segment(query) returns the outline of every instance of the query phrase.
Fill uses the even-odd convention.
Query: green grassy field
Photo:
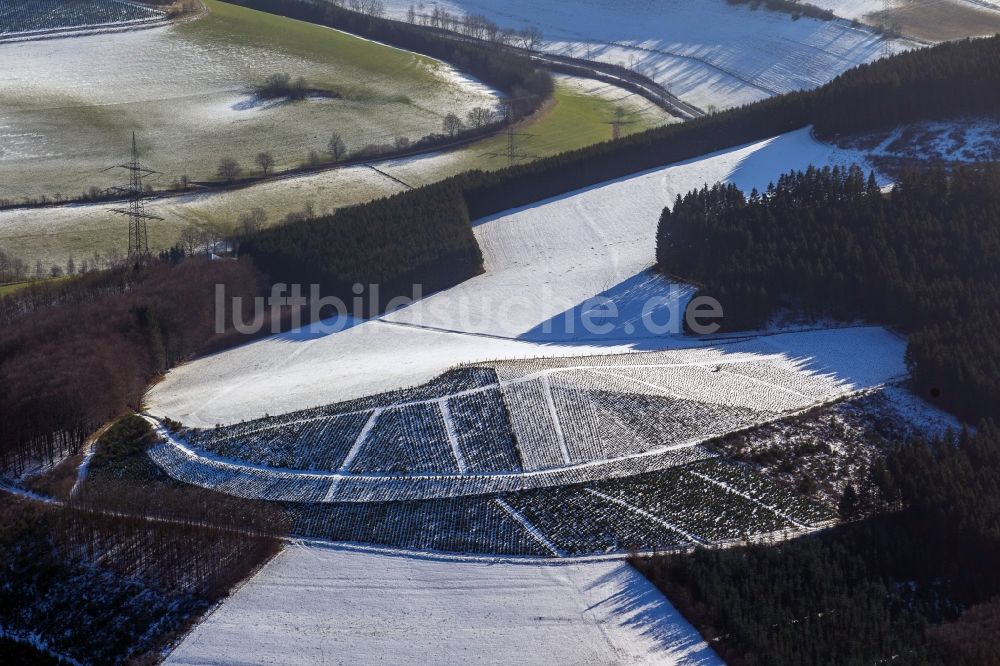
[[[335,87],[351,98],[379,98],[378,81],[403,77],[432,86],[440,83],[433,74],[439,63],[423,56],[392,48],[331,29],[213,0],[204,0],[211,15],[200,20],[180,24],[174,29],[177,35],[209,46],[226,44],[236,52],[250,44],[268,51],[300,59],[304,62],[330,66],[310,69],[310,81],[323,86]],[[343,68],[353,70],[351,76],[345,78]]]
[[[521,157],[517,158],[518,162],[549,156],[612,139],[612,122],[617,106],[625,110],[624,123],[621,127],[622,136],[659,126],[674,121],[669,115],[637,95],[596,81],[560,77],[552,100],[539,112],[519,125],[516,148]],[[475,144],[437,161],[448,164],[433,165],[429,168],[421,161],[409,162],[385,169],[410,184],[424,184],[448,175],[471,169],[495,170],[508,165],[506,135],[500,135]]]
[[[19,282],[17,283],[0,284],[0,297],[3,297],[13,293],[27,286],[31,282]]]
[[[23,289],[36,282],[32,280],[27,280],[19,282],[0,284],[0,297],[3,297]],[[64,281],[71,278],[65,275],[57,278],[46,278],[43,282],[50,283],[54,283]]]

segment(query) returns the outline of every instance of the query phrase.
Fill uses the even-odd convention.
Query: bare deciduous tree
[[[267,215],[265,210],[259,207],[255,207],[241,215],[238,220],[238,230],[244,236],[248,236],[256,233],[263,228],[267,221]]]
[[[192,256],[202,247],[205,242],[205,234],[201,228],[193,224],[185,227],[180,234],[179,241],[188,256]]]
[[[342,137],[337,133],[333,133],[328,141],[327,148],[331,156],[334,161],[339,161],[346,155],[347,149],[346,145]]]
[[[495,122],[496,118],[495,113],[490,109],[483,107],[474,107],[467,115],[467,123],[474,128],[479,129]]]
[[[382,17],[385,13],[385,7],[382,0],[350,0],[350,8],[354,11],[377,18]]]
[[[521,30],[518,34],[521,46],[529,51],[533,51],[537,49],[542,40],[543,35],[539,29],[535,27],[528,27]]]
[[[497,37],[497,42],[503,45],[513,45],[517,39],[517,32],[512,28],[502,28]]]
[[[455,136],[463,127],[463,122],[455,113],[448,113],[443,120],[443,131],[450,136]]]
[[[238,162],[234,158],[229,157],[221,159],[217,171],[218,177],[227,182],[234,182],[242,173],[242,169]]]
[[[265,177],[268,176],[273,169],[275,162],[273,155],[270,152],[264,151],[258,153],[255,158],[255,162]]]
[[[7,282],[17,282],[26,279],[29,275],[29,268],[26,262],[16,257],[14,257],[0,250],[0,284]]]
[[[211,253],[216,254],[225,249],[226,232],[215,224],[210,224],[203,227],[203,240],[208,249]]]

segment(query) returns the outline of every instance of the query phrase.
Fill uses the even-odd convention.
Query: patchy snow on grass
[[[303,164],[311,150],[323,151],[334,127],[352,151],[371,143],[392,143],[397,136],[414,140],[441,130],[442,117],[451,110],[462,117],[476,106],[494,107],[499,95],[481,82],[464,75],[447,64],[395,48],[380,46],[320,26],[304,31],[299,23],[271,16],[265,25],[275,26],[266,40],[243,31],[260,27],[250,10],[227,8],[223,14],[212,13],[198,20],[130,32],[107,33],[20,43],[0,43],[0,61],[4,66],[0,81],[0,134],[13,135],[12,148],[0,150],[0,197],[77,196],[91,186],[105,188],[121,176],[101,171],[126,157],[132,130],[137,132],[143,161],[162,175],[153,181],[159,189],[185,174],[193,180],[211,179],[221,157],[233,157],[250,173],[256,152],[271,151],[279,170]],[[270,74],[282,72],[305,78],[311,88],[340,94],[336,99],[252,104],[252,90]],[[298,44],[283,34],[291,28],[308,37]]]
[[[677,325],[691,291],[648,272],[654,257],[655,231],[662,209],[681,194],[710,182],[730,181],[745,189],[762,188],[789,169],[864,161],[860,152],[833,148],[812,139],[807,129],[596,186],[475,222],[475,232],[485,255],[486,273],[382,318],[334,330],[329,322],[267,339],[192,362],[174,370],[146,396],[152,413],[177,419],[187,425],[207,427],[288,412],[423,383],[455,365],[495,359],[593,355],[692,346],[684,337],[650,331],[641,320],[645,310],[659,326]],[[619,314],[610,321],[596,316],[612,303]],[[586,321],[611,324],[608,330],[587,329]],[[808,344],[795,352],[805,358],[812,355]],[[647,309],[651,297],[665,299]]]
[[[702,107],[728,107],[762,99],[767,96],[822,85],[849,68],[880,57],[883,38],[869,28],[841,20],[825,21],[804,17],[794,21],[789,14],[728,4],[722,0],[661,0],[657,2],[633,0],[611,3],[600,0],[508,0],[500,4],[486,0],[453,0],[417,3],[406,0],[388,0],[385,5],[392,16],[403,19],[412,4],[420,15],[430,15],[436,5],[454,13],[471,13],[485,16],[505,27],[522,28],[530,25],[541,29],[546,40],[542,48],[549,51],[628,66],[645,73],[688,101]],[[905,43],[895,42],[893,48],[906,48]]]
[[[518,664],[722,664],[698,633],[642,575],[623,562],[598,562],[563,565],[513,564],[406,557],[304,545],[289,546],[187,636],[165,663],[206,665],[339,663]]]

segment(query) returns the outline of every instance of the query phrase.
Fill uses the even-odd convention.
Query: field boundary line
[[[547,549],[555,556],[561,558],[567,557],[567,554],[559,548],[522,514],[514,508],[502,498],[496,498],[495,501],[503,510],[515,520],[537,541]]]
[[[547,407],[556,433],[556,437],[565,463],[571,464],[572,462],[566,443],[565,438],[551,391],[551,386],[548,373],[541,376],[542,387]]]
[[[781,392],[809,401],[816,400],[814,398],[794,389],[783,387],[763,379],[719,368],[718,373],[733,377],[737,377],[751,381]],[[810,377],[815,375],[806,375]]]
[[[467,470],[466,462],[460,448],[460,444],[457,437],[450,410],[447,404],[448,398],[446,397],[437,401],[444,421],[447,437],[460,474],[465,474]]]
[[[772,506],[766,504],[757,499],[730,486],[726,483],[712,478],[704,474],[690,470],[683,470],[688,473],[706,482],[714,485],[728,492],[743,498],[758,506],[767,510],[797,527],[801,529],[808,530],[812,529],[812,526],[801,522],[796,519]]]
[[[338,471],[341,474],[349,471],[352,464],[359,453],[361,448],[384,409],[379,408],[374,410],[362,429],[340,467]]]
[[[370,163],[367,163],[362,166],[365,166],[379,174],[411,190],[415,189],[413,186],[381,169]]]
[[[625,501],[587,487],[585,491],[604,500],[620,506],[652,521],[675,533],[679,534],[693,544],[710,545],[714,543],[700,536],[685,530]]]

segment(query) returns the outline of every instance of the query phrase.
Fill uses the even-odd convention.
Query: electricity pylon
[[[128,208],[112,208],[111,212],[128,217],[129,222],[128,241],[128,262],[134,266],[144,263],[149,257],[147,220],[162,220],[162,217],[146,212],[144,202],[145,194],[142,183],[142,177],[157,173],[140,165],[135,133],[133,131],[131,161],[110,168],[120,168],[129,171],[129,180],[127,185],[110,187],[109,190],[127,199]]]

